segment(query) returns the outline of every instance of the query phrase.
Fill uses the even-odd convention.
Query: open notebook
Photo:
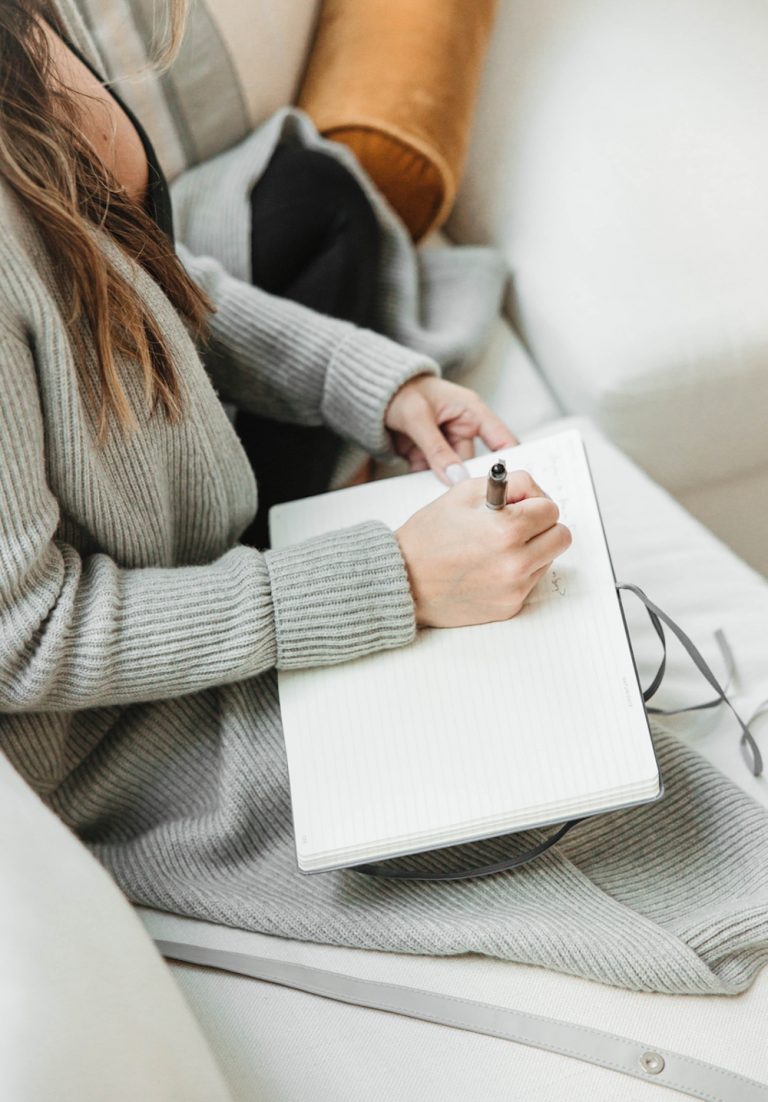
[[[526,468],[559,505],[563,521],[573,530],[573,545],[540,581],[520,614],[511,621],[467,628],[420,630],[414,644],[336,666],[279,673],[279,691],[288,761],[298,865],[309,873],[447,846],[633,805],[659,796],[660,776],[582,439],[577,430],[568,431],[468,462],[472,476],[486,475],[495,455],[505,458],[510,470]],[[368,519],[380,519],[394,529],[444,489],[431,472],[396,477],[271,508],[271,544],[277,549],[320,533]]]

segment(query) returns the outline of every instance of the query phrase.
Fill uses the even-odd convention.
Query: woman
[[[203,286],[195,284],[175,256],[161,218],[165,192],[149,142],[66,41],[76,30],[69,7],[42,0],[3,0],[0,11],[3,82],[0,97],[2,260],[0,274],[0,746],[33,787],[94,851],[134,901],[287,936],[397,948],[402,941],[351,873],[305,879],[296,873],[275,669],[332,663],[412,642],[417,625],[453,626],[511,617],[569,538],[553,504],[523,472],[510,478],[511,507],[495,515],[484,508],[482,481],[463,479],[461,463],[479,434],[492,449],[512,443],[512,434],[473,393],[437,378],[434,363],[385,339],[231,280],[214,260],[186,257]],[[207,325],[225,356],[209,359],[215,386],[253,411],[295,422],[328,424],[377,453],[396,443],[416,469],[429,464],[446,483],[463,480],[395,532],[368,522],[289,549],[264,554],[237,541],[257,509],[252,471],[200,360],[192,335],[202,337]],[[171,5],[174,44],[184,23],[178,3]]]

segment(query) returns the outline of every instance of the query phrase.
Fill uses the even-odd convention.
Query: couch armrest
[[[0,916],[0,1098],[76,1102],[231,1102],[231,1097],[210,1051],[165,965],[125,899],[91,855],[45,807],[0,752],[0,881],[3,901]]]

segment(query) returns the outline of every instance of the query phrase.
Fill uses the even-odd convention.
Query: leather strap
[[[416,988],[370,980],[296,963],[173,941],[157,940],[158,950],[168,959],[217,969],[284,986],[334,1000],[495,1037],[550,1051],[684,1093],[707,1102],[768,1102],[768,1086],[724,1068],[660,1047],[597,1029],[487,1003]]]

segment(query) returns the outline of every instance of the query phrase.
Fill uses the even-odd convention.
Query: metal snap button
[[[654,1052],[645,1052],[640,1059],[640,1064],[642,1068],[646,1073],[655,1075],[660,1073],[664,1070],[665,1064],[664,1058],[658,1053]]]

